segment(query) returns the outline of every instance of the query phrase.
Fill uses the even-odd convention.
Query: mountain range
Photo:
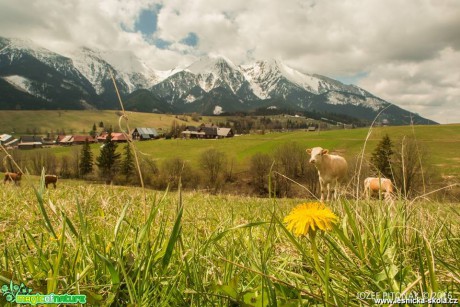
[[[126,109],[144,112],[175,113],[188,113],[195,112],[206,115],[232,114],[242,112],[250,112],[283,111],[313,114],[326,117],[329,113],[344,117],[346,121],[352,119],[370,122],[381,112],[380,118],[391,124],[435,124],[435,122],[403,109],[382,99],[355,85],[347,85],[333,79],[315,74],[306,74],[292,68],[277,60],[265,60],[246,65],[236,65],[224,57],[204,57],[186,67],[176,68],[169,71],[160,71],[150,67],[131,52],[100,51],[87,48],[81,48],[69,54],[63,55],[53,52],[30,41],[0,37],[0,109],[118,109],[119,104],[113,82],[113,76]]]

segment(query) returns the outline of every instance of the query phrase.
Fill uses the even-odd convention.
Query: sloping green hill
[[[64,130],[66,134],[87,133],[91,130],[94,123],[98,126],[99,122],[103,122],[106,127],[112,126],[115,131],[119,130],[119,125],[120,111],[113,110],[97,111],[52,110],[40,110],[36,111],[0,111],[0,133],[29,134],[36,130],[38,134],[44,135],[48,132],[56,132]],[[188,117],[189,122],[186,122],[173,115],[134,112],[128,111],[128,120],[130,128],[141,127],[151,127],[165,129],[169,129],[175,120],[178,125],[185,124],[197,126],[198,122],[194,122]]]
[[[149,155],[153,158],[160,160],[172,157],[180,157],[194,164],[199,163],[199,157],[206,149],[215,148],[226,153],[230,159],[234,158],[237,163],[237,167],[246,168],[251,156],[258,152],[269,153],[275,150],[280,144],[288,142],[296,142],[307,148],[318,146],[339,152],[348,158],[352,158],[358,155],[364,147],[366,155],[369,156],[384,135],[388,134],[396,147],[403,138],[416,137],[421,149],[427,152],[430,163],[442,169],[442,173],[460,176],[460,158],[458,154],[460,150],[460,125],[440,125],[438,126],[415,126],[385,127],[373,128],[366,144],[366,140],[369,131],[367,128],[318,132],[309,132],[301,131],[281,133],[268,133],[264,135],[243,135],[228,139],[214,140],[160,140],[149,142],[140,142],[136,143],[137,148],[142,152]]]

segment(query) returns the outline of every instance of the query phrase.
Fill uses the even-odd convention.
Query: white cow
[[[321,202],[324,202],[324,193],[327,188],[327,195],[326,200],[329,201],[330,199],[330,193],[332,189],[334,193],[334,199],[337,199],[337,189],[338,181],[342,179],[346,176],[348,167],[347,161],[343,157],[336,155],[328,154],[328,150],[320,147],[313,147],[315,148],[305,150],[307,153],[311,155],[309,162],[315,165],[318,171],[321,191]]]
[[[364,180],[364,185],[365,195],[367,199],[371,199],[369,198],[376,192],[380,194],[383,191],[385,200],[391,200],[392,196],[394,190],[392,182],[390,179],[384,178],[369,177]]]

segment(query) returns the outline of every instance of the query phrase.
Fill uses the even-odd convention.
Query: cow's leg
[[[338,185],[337,180],[335,180],[331,182],[331,186],[333,195],[333,200],[337,200],[338,198]]]
[[[366,200],[368,200],[369,202],[370,198],[370,187],[365,187],[365,192],[364,190]]]
[[[328,183],[327,186],[327,196],[326,201],[330,201],[331,193],[331,183]]]
[[[56,189],[56,183],[53,183],[54,189]]]
[[[320,183],[321,197],[320,201],[323,202],[324,202],[324,198],[325,188],[327,188],[327,187],[324,182],[324,181],[320,179]]]

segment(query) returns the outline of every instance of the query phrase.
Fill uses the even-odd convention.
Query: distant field
[[[136,143],[136,147],[142,152],[149,155],[153,158],[160,160],[172,157],[180,157],[191,162],[192,165],[198,163],[201,153],[210,148],[215,148],[227,154],[228,158],[233,159],[237,162],[236,168],[246,168],[251,157],[256,153],[271,153],[281,144],[293,141],[307,148],[318,146],[339,152],[349,158],[356,157],[362,150],[369,129],[354,129],[352,130],[339,130],[320,132],[309,132],[301,131],[281,133],[270,133],[263,135],[244,135],[228,139],[214,140],[161,140]],[[390,127],[374,128],[365,148],[365,152],[369,156],[383,135],[387,133],[396,145],[404,136],[411,137],[414,133],[421,147],[429,153],[429,161],[441,169],[446,175],[460,176],[460,162],[459,158],[460,146],[460,125],[449,125],[447,126],[416,126],[413,131],[411,127]]]
[[[97,127],[102,120],[106,128],[112,126],[115,131],[119,131],[119,111],[115,110],[105,110],[99,111],[87,110],[41,110],[33,111],[11,110],[2,110],[0,113],[0,134],[5,133],[18,135],[29,134],[36,134],[45,135],[49,132],[57,133],[63,131],[67,134],[88,133],[92,128],[95,123]],[[145,113],[127,111],[129,127],[132,129],[136,127],[151,127],[164,130],[169,130],[176,120],[176,125],[198,125],[202,123],[226,123],[229,117],[200,116],[200,122],[194,121],[191,116],[181,115]],[[272,116],[268,116],[270,119],[285,122],[289,120],[297,123],[306,122],[306,118],[285,117],[282,115],[276,115]],[[255,117],[248,117],[248,119],[254,119]],[[125,120],[121,122],[125,125]]]
[[[119,118],[118,111],[114,110],[96,111],[76,111],[70,110],[36,111],[2,111],[0,113],[0,133],[13,133],[18,135],[31,133],[35,130],[40,134],[44,135],[48,132],[56,132],[64,130],[66,134],[87,133],[92,129],[94,122],[97,127],[102,120],[106,128],[112,126],[114,130],[119,130]],[[165,129],[169,129],[175,120],[179,126],[182,124],[195,125],[199,123],[193,122],[189,116],[189,122],[186,122],[171,115],[147,113],[131,112],[127,112],[129,125],[131,129],[138,127],[151,127]]]
[[[247,169],[250,157],[256,153],[270,153],[281,144],[292,141],[296,142],[305,148],[318,146],[339,152],[349,158],[357,156],[363,148],[369,129],[365,128],[356,129],[313,132],[297,131],[292,132],[243,135],[229,139],[215,140],[184,140],[180,139],[170,140],[159,140],[143,142],[136,142],[136,147],[144,154],[161,162],[165,158],[180,157],[190,162],[192,166],[198,164],[200,155],[207,149],[214,148],[226,153],[227,157],[235,162],[235,168],[242,170]],[[460,177],[460,124],[455,125],[379,127],[373,129],[366,146],[365,152],[369,156],[382,136],[387,133],[395,145],[404,137],[415,136],[420,144],[420,148],[429,152],[429,162],[441,169],[443,174]],[[35,128],[40,129],[42,134],[52,130],[56,132],[63,129],[68,133],[88,133],[92,127],[94,123],[104,122],[105,126],[112,126],[118,129],[118,119],[117,110],[109,111],[0,111],[0,133],[9,133],[13,131],[19,134]],[[202,122],[195,122],[189,117],[183,117],[189,121],[184,121],[174,115],[128,112],[129,124],[131,128],[142,126],[159,128],[168,130],[175,120],[177,124],[198,125],[203,122],[212,122],[226,121],[227,117],[202,117]],[[59,155],[68,153],[73,149],[68,147],[59,147],[52,150]],[[94,144],[93,151],[97,155],[100,147]],[[269,116],[274,119],[283,120],[282,116]]]

